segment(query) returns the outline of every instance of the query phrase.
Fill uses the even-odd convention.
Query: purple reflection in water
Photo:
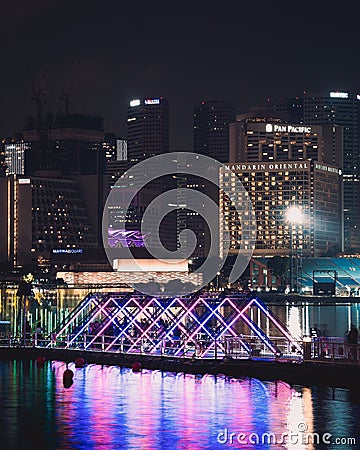
[[[316,432],[321,438],[324,433],[331,433],[333,438],[358,438],[359,403],[353,403],[349,392],[343,389],[292,387],[283,382],[265,382],[255,379],[236,379],[211,375],[199,376],[144,370],[139,373],[116,366],[87,365],[82,368],[75,368],[74,362],[67,365],[74,375],[74,383],[68,388],[64,387],[63,374],[67,367],[64,362],[55,361],[46,363],[43,368],[37,367],[34,361],[0,361],[0,368],[0,440],[2,449],[47,449],[140,449],[193,450],[230,448],[257,449],[293,448],[310,450],[318,447],[311,444],[298,443],[292,445],[280,441],[284,433],[300,438]],[[269,443],[270,436],[277,440]],[[359,448],[351,445],[343,448]]]
[[[56,375],[59,433],[63,438],[63,446],[76,445],[76,448],[97,448],[102,445],[106,445],[110,448],[147,449],[190,449],[194,450],[224,448],[224,441],[230,445],[230,433],[281,433],[288,428],[289,406],[298,393],[284,382],[264,383],[254,379],[235,380],[220,376],[215,377],[210,375],[201,376],[169,373],[157,371],[144,371],[135,374],[129,369],[92,365],[75,370],[74,385],[69,389],[63,389],[62,373],[65,369],[64,363],[54,361],[53,368]],[[235,443],[237,448],[259,448],[247,441],[246,446]]]

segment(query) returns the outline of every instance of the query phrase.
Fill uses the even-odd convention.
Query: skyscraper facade
[[[194,106],[193,111],[193,149],[195,153],[202,154],[210,157],[220,162],[229,162],[229,125],[236,120],[235,107],[233,103],[223,100],[212,100],[210,101],[203,101],[199,104]],[[197,246],[192,256],[196,258],[202,258],[207,256],[211,241],[209,229],[204,220],[198,212],[188,210],[180,212],[184,220],[179,220],[195,233],[197,240]],[[205,194],[218,204],[219,192],[211,183],[198,177],[188,175],[182,177],[182,185],[189,189],[193,189]]]
[[[194,107],[193,120],[193,128],[194,152],[206,155],[215,159],[221,162],[229,162],[229,124],[235,121],[236,116],[234,104],[227,101],[204,101]]]
[[[312,126],[295,123],[290,123],[277,119],[268,119],[264,117],[245,117],[237,115],[237,120],[230,125],[230,162],[249,162],[299,160],[314,160],[331,164],[342,167],[342,131],[341,127],[327,125],[323,126]]]
[[[57,178],[24,177],[13,175],[0,178],[0,214],[5,218],[0,225],[0,261],[7,261],[14,267],[38,262],[39,258],[47,260],[52,259],[53,254],[61,252],[82,252],[88,249],[96,249],[99,244],[86,203],[82,196],[81,187],[77,181]],[[88,191],[92,190],[93,181],[90,177],[86,184]],[[96,192],[89,192],[90,199],[94,202]]]
[[[339,215],[339,208],[341,204],[341,172],[337,167],[308,160],[304,161],[288,160],[284,162],[266,162],[230,164],[225,166],[230,170],[222,171],[220,175],[220,185],[237,197],[240,204],[245,203],[247,194],[251,200],[256,218],[256,235],[251,236],[256,243],[254,256],[272,256],[276,255],[287,256],[295,246],[302,256],[333,256],[340,251],[342,246],[341,219]],[[242,234],[242,224],[232,205],[233,198],[220,195],[220,229],[222,233],[222,239],[227,236],[230,255],[238,252],[246,243],[245,238]],[[294,225],[287,220],[288,212],[292,207],[297,207],[301,213],[298,224]],[[234,180],[236,176],[240,179],[247,193],[237,192],[235,186]],[[223,230],[228,230],[227,235]]]
[[[338,214],[342,207],[342,127],[301,124],[290,124],[278,119],[267,119],[263,117],[252,117],[236,121],[231,126],[231,154],[229,168],[238,175],[250,197],[256,214],[257,228],[256,248],[254,254],[263,256],[284,255],[289,251],[292,226],[286,222],[287,211],[294,206],[302,211],[301,223],[297,227],[297,246],[303,256],[315,256],[335,255],[343,249],[343,231],[342,214]],[[224,222],[220,229],[229,228],[230,249],[236,252],[239,247],[239,219],[231,213],[231,201],[220,198],[221,218]],[[226,173],[222,175],[221,183],[225,183],[225,187],[231,187],[231,181]]]
[[[345,251],[360,251],[360,210],[359,206],[360,196],[360,176],[359,172],[360,164],[360,95],[347,92],[332,91],[334,92],[326,92],[306,93],[304,97],[303,109],[304,115],[304,122],[311,125],[326,125],[341,126],[343,134],[343,180],[344,184],[343,193],[344,234],[345,242]]]
[[[7,175],[14,174],[23,175],[25,172],[25,165],[26,151],[30,148],[30,144],[21,140],[16,140],[4,144],[4,151],[6,170]]]
[[[50,176],[55,173],[64,176],[71,174],[94,174],[103,173],[105,159],[102,144],[105,139],[105,132],[103,128],[103,118],[79,114],[59,114],[55,115],[50,114],[42,118],[40,125],[35,122],[30,118],[22,133],[24,141],[32,144],[26,154],[25,169],[25,175]]]
[[[127,146],[128,160],[130,164],[134,164],[153,156],[169,152],[169,104],[167,100],[161,97],[155,98],[144,98],[131,100],[128,107],[127,116]]]

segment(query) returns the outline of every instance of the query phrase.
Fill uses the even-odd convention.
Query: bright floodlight
[[[295,206],[293,206],[289,208],[286,213],[286,220],[290,223],[294,224],[298,224],[302,223],[303,215],[302,216],[302,211],[299,207]]]

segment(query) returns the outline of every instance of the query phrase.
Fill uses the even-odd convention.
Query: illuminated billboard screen
[[[147,235],[143,235],[138,231],[133,231],[129,230],[108,228],[108,243],[111,248],[132,247],[145,247],[145,242]]]

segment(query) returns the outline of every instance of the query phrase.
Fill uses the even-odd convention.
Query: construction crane
[[[31,76],[32,84],[32,90],[33,94],[32,99],[35,103],[36,117],[36,126],[39,130],[41,127],[41,120],[43,111],[43,107],[47,102],[46,97],[46,93],[45,84],[47,77],[47,66],[43,70],[42,77],[38,86],[35,81],[33,76]]]
[[[61,90],[60,100],[64,103],[65,109],[65,114],[68,115],[69,113],[69,107],[70,95],[73,85],[73,80],[70,84],[68,89],[66,91],[62,86],[60,92]]]

